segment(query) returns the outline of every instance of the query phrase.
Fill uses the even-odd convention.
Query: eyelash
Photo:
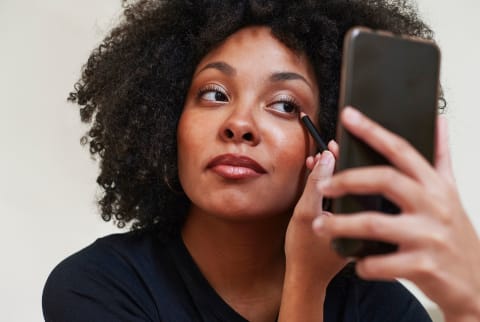
[[[281,112],[279,113],[288,114],[292,114],[296,115],[300,112],[301,108],[301,107],[296,100],[296,99],[290,96],[280,96],[279,98],[274,101],[274,102],[268,105],[269,108],[275,111],[278,111],[275,109],[271,108],[273,105],[281,103],[285,103],[290,105],[293,107],[293,111],[291,112]]]
[[[267,105],[267,108],[275,112],[283,114],[287,114],[298,115],[301,109],[301,107],[298,103],[295,98],[287,95],[282,95],[277,98],[271,103]],[[208,84],[199,90],[197,95],[198,99],[202,99],[209,102],[227,102],[229,99],[225,89],[222,86],[214,84]],[[290,112],[286,111],[280,111],[277,109],[273,108],[273,106],[280,103],[291,105],[293,107],[293,111]],[[215,92],[215,96],[218,93],[224,96],[226,100],[218,100],[215,98],[212,100],[202,97],[209,92]]]
[[[207,101],[212,101],[202,98],[202,96],[203,96],[207,93],[212,92],[216,92],[215,94],[219,93],[223,95],[228,100],[229,98],[224,88],[218,85],[214,84],[209,84],[199,90],[197,96],[198,99],[203,99]]]

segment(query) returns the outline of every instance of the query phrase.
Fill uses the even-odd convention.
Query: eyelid
[[[302,107],[300,103],[294,96],[283,94],[281,94],[275,98],[273,103],[284,102],[294,105],[298,111],[299,113],[302,108]]]
[[[229,98],[229,96],[226,89],[222,86],[218,84],[214,83],[209,83],[204,86],[200,87],[199,91],[198,89],[197,97],[199,98],[204,94],[210,91],[216,91],[220,92]]]
[[[282,94],[280,94],[280,95],[274,98],[274,102],[287,102],[293,104],[297,106],[299,106],[299,104],[296,98],[290,95]]]
[[[290,95],[282,94],[279,95],[274,97],[271,101],[272,102],[267,105],[267,108],[277,113],[281,113],[283,115],[297,115],[303,110],[302,107],[296,98]],[[279,103],[286,103],[291,105],[294,107],[294,111],[290,112],[283,112],[273,108],[273,106]]]

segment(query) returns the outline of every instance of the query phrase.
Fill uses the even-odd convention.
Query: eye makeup
[[[207,101],[220,101],[224,102],[228,100],[228,96],[225,89],[222,86],[214,84],[209,84],[199,89],[197,94],[197,98],[206,100]]]
[[[300,114],[300,118],[314,140],[320,153],[329,149],[321,137],[318,131],[313,123],[310,119],[305,113],[301,112]]]

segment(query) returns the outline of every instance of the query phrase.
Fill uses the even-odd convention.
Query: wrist
[[[286,270],[281,303],[278,322],[286,321],[319,322],[323,321],[324,302],[326,294],[326,288],[328,283],[317,282],[312,273],[310,274],[304,274],[305,270],[300,268],[295,268],[291,267]]]
[[[327,277],[322,273],[321,269],[312,269],[307,265],[297,264],[289,265],[287,262],[284,281],[284,285],[288,284],[293,285],[302,286],[305,292],[312,292],[318,294],[325,294],[329,283],[330,283],[331,277],[329,273]]]

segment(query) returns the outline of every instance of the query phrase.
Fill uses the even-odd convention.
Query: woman
[[[315,119],[325,138],[332,139],[335,129],[341,45],[345,32],[355,24],[431,39],[431,33],[408,5],[377,1],[140,1],[125,8],[125,19],[91,56],[70,99],[80,105],[82,121],[93,123],[83,141],[100,160],[101,171],[97,180],[105,192],[99,203],[104,220],[113,219],[120,227],[132,222],[133,233],[107,236],[68,258],[56,267],[46,284],[43,299],[44,314],[47,321],[365,321],[405,320],[429,321],[427,314],[413,296],[398,283],[365,281],[355,276],[349,266],[329,248],[331,230],[322,231],[316,220],[316,236],[312,227],[313,219],[322,214],[322,194],[342,193],[342,189],[330,190],[337,177],[331,180],[335,159],[330,151],[316,155],[314,146],[298,119],[301,111]],[[333,141],[328,147],[335,153],[336,147]]]

